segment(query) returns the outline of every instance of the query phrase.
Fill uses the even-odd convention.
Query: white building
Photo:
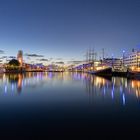
[[[103,63],[108,64],[106,65],[111,66],[116,69],[120,69],[122,66],[122,59],[116,58],[104,58]]]
[[[123,62],[124,66],[128,67],[137,66],[135,67],[140,67],[140,51],[134,51],[134,50],[129,54],[124,56],[123,58]]]

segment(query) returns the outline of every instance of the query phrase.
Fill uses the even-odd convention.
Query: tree
[[[5,67],[6,71],[9,72],[16,71],[20,70],[20,64],[18,60],[14,59],[12,59]]]
[[[20,66],[20,64],[18,60],[14,59],[12,59],[9,63],[10,66]]]

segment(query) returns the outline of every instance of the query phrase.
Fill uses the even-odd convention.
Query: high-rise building
[[[21,68],[23,65],[23,51],[21,50],[19,50],[17,56],[17,60],[19,61]]]

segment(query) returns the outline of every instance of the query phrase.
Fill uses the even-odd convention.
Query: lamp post
[[[114,60],[114,55],[112,53],[112,68],[114,67],[113,60],[114,62],[113,58]]]
[[[137,67],[139,67],[140,66],[139,63],[139,52],[137,50],[136,60],[137,58]]]
[[[125,51],[123,49],[123,68],[124,66],[124,61]]]

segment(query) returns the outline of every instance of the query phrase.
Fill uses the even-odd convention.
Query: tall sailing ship
[[[96,59],[97,53],[95,53],[93,49],[91,52],[91,49],[88,53],[87,51],[87,59],[89,66],[90,64],[88,71],[88,73],[97,75],[102,76],[111,76],[112,74],[112,67],[106,64],[103,64],[102,61],[97,61]],[[103,60],[104,58],[104,49],[103,51]]]

